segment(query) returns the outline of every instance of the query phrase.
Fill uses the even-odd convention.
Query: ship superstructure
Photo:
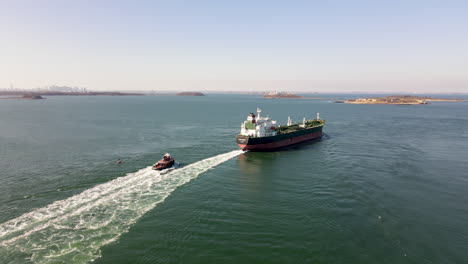
[[[261,109],[257,108],[257,115],[250,113],[245,121],[241,125],[241,129],[240,134],[236,137],[236,141],[240,148],[244,150],[259,151],[268,151],[291,145],[305,141],[322,137],[322,130],[325,120],[320,119],[319,113],[317,113],[316,118],[311,120],[304,118],[301,123],[293,123],[291,117],[288,117],[287,125],[277,125],[276,121],[266,117],[261,117]]]
[[[261,117],[261,109],[257,108],[257,115],[251,113],[247,116],[247,120],[241,123],[241,130],[240,134],[242,135],[255,137],[274,136],[276,135],[275,125],[276,127],[276,121],[272,120],[268,117]]]

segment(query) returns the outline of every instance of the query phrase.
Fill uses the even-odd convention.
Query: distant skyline
[[[52,85],[85,87],[89,90],[122,90],[251,91],[337,92],[416,93],[453,92],[468,93],[468,1],[405,0],[385,1],[189,1],[30,0],[0,0],[0,89],[12,87],[28,89]]]

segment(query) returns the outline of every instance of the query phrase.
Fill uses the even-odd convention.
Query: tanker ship
[[[326,121],[321,119],[319,113],[316,114],[316,119],[309,120],[303,119],[302,123],[293,123],[290,117],[288,117],[287,125],[277,125],[276,121],[272,120],[268,117],[261,117],[261,109],[257,108],[257,115],[250,113],[245,121],[241,125],[241,129],[240,133],[236,138],[236,142],[242,150],[259,151],[271,151],[302,142],[319,138],[322,136],[322,129]]]

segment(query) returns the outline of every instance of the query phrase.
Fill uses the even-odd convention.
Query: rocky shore
[[[356,104],[383,104],[404,105],[408,105],[429,104],[428,101],[438,101],[455,102],[459,102],[466,101],[463,99],[445,99],[426,97],[417,96],[401,95],[395,95],[391,96],[383,97],[369,98],[365,98],[353,99],[342,101],[339,103],[345,102],[343,103]]]

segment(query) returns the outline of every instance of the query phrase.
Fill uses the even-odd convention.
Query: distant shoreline
[[[25,100],[42,100],[47,98],[33,98],[17,97],[0,97],[0,100],[10,99]]]
[[[23,96],[28,95],[51,96],[205,96],[205,94],[198,92],[177,92],[171,93],[141,93],[119,92],[70,92],[45,91],[0,91],[0,96]],[[11,97],[11,99],[18,98],[16,97]]]
[[[175,96],[206,96],[203,93],[199,92],[180,92],[175,94],[177,95]]]
[[[314,97],[307,97],[291,93],[279,92],[266,92],[268,93],[263,93],[263,98],[268,99],[326,99],[328,98]]]
[[[134,93],[112,92],[66,92],[44,91],[45,92],[40,91],[0,91],[0,96],[23,96],[29,94],[45,96],[100,96],[104,95],[113,96],[144,96],[144,94],[138,93]]]
[[[22,96],[26,94],[33,94],[47,96],[183,96],[181,95],[189,96],[193,96],[188,94],[186,95],[183,93],[199,93],[199,92],[160,91],[149,90],[149,91],[139,90],[135,92],[125,92],[114,91],[108,92],[100,91],[78,92],[70,92],[38,90],[14,90],[0,89],[0,99],[5,99],[5,96]],[[386,97],[374,97],[354,99],[344,99],[314,96],[305,96],[287,93],[265,92],[226,91],[208,91],[200,94],[206,95],[207,94],[228,94],[251,95],[256,95],[261,96],[266,99],[298,99],[321,100],[340,100],[335,102],[351,103],[356,104],[360,104],[361,102],[356,102],[357,100],[385,98]],[[429,97],[429,94],[421,93],[421,96],[415,96],[423,99],[428,102],[462,102],[467,100],[459,98],[452,99],[444,98],[435,98]],[[450,97],[459,96],[463,98],[465,94],[463,93],[440,93],[440,95]],[[365,96],[366,93],[355,92],[351,93],[338,93],[326,93],[329,94],[341,94],[346,95],[355,94]],[[372,104],[369,102],[363,102],[361,104]],[[433,96],[437,96],[439,94],[430,94]],[[378,92],[372,96],[378,96]],[[382,94],[382,96],[385,96],[389,94]]]
[[[331,98],[314,97],[306,97],[302,96],[296,97],[285,97],[277,96],[279,97],[271,96],[265,96],[262,98],[269,99],[310,99],[314,100],[329,99]]]
[[[20,97],[0,97],[0,99],[15,99],[32,100],[36,100],[47,99],[40,95],[31,93],[26,93],[28,94],[24,94]]]

